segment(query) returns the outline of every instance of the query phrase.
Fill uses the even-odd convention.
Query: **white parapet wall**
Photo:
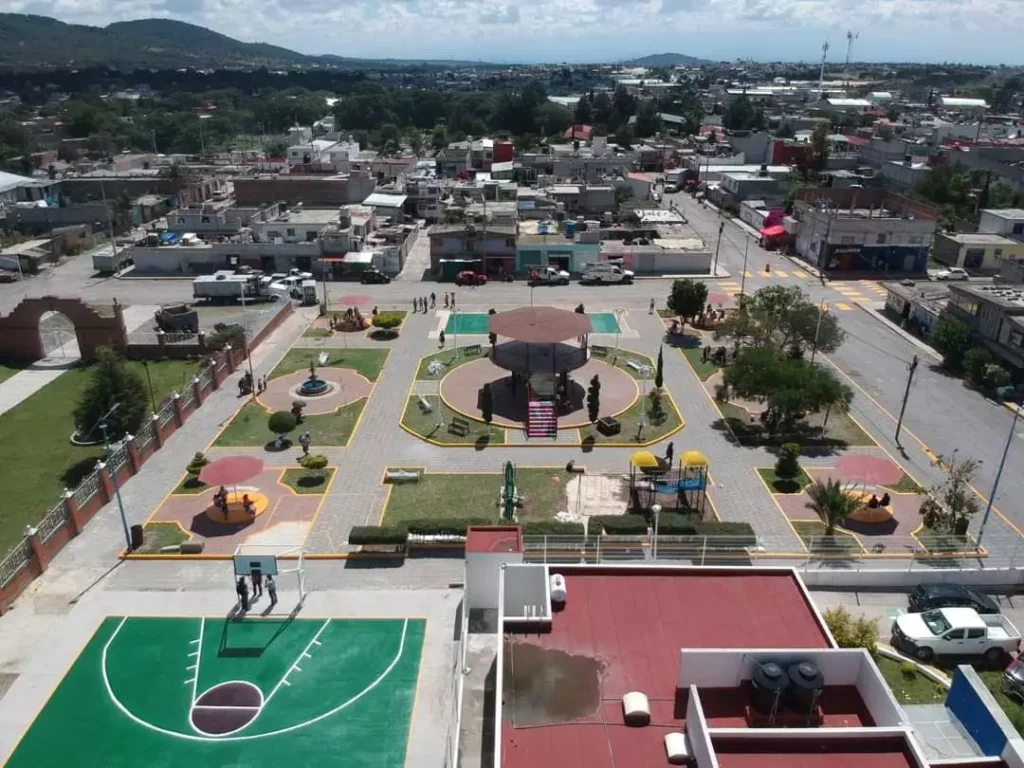
[[[877,727],[897,727],[905,724],[904,714],[867,652],[861,649],[740,649],[723,650],[681,649],[676,688],[735,688],[751,678],[755,664],[771,660],[785,665],[802,661],[812,661],[821,672],[826,686],[855,686]]]
[[[818,588],[884,588],[894,590],[909,588],[921,583],[936,583],[955,582],[968,585],[994,587],[1018,586],[1024,583],[1024,569],[1016,568],[941,568],[921,567],[896,569],[892,568],[863,568],[858,570],[826,567],[797,568],[797,572],[806,586]]]
[[[718,762],[711,741],[706,720],[702,708],[697,687],[690,685],[686,716],[686,734],[697,768],[718,768]]]

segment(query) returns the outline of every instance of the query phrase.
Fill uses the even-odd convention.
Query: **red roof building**
[[[593,126],[578,124],[569,127],[563,134],[563,138],[571,140],[589,141],[593,130]]]

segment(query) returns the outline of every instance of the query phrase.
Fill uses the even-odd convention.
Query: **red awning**
[[[775,225],[761,230],[759,234],[763,237],[778,237],[786,234],[786,231],[784,227],[780,225]]]

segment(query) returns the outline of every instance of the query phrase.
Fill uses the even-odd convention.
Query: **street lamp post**
[[[1004,448],[1000,462],[986,506],[977,538],[977,545],[980,549],[983,534],[991,512],[998,487],[1008,454],[1015,431],[1016,424],[1018,420],[1022,406],[1019,402],[1014,409],[1014,414]]]
[[[651,508],[654,521],[654,530],[652,546],[652,559],[656,561],[657,559],[657,552],[660,514],[662,510],[662,508],[660,504],[655,503]]]
[[[719,257],[719,253],[722,239],[725,222],[722,221],[719,227],[718,236],[712,271],[712,276],[717,275],[717,269]]]
[[[458,310],[456,309],[451,312],[455,321],[453,329],[454,343],[454,358],[457,359],[459,355],[458,338],[458,334],[459,324],[457,319],[458,315]]]
[[[151,377],[149,364],[149,360],[143,360],[142,363],[146,373],[147,380],[151,402],[152,412],[155,414],[157,410],[156,408],[154,392]]]
[[[747,269],[747,262],[750,240],[750,236],[748,235],[745,242],[744,256],[743,263],[741,280],[740,301],[742,305],[745,294],[745,284]]]
[[[823,299],[820,306],[813,341],[810,361],[813,365],[817,350],[819,334],[822,318],[828,310],[825,300]]]
[[[102,417],[99,423],[102,432],[105,449],[105,454],[108,471],[113,486],[126,541],[126,551],[132,551],[131,537],[119,488],[117,477],[118,468],[112,467],[110,445],[108,437],[108,430],[107,419],[120,405],[119,401]]]

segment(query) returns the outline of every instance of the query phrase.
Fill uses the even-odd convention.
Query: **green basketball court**
[[[195,768],[199,766],[280,768],[337,764],[360,767],[404,765],[426,623],[423,619],[296,619],[154,618],[110,617],[104,620],[22,739],[6,766],[10,768],[48,767],[115,768],[144,765],[154,768]]]
[[[466,335],[486,335],[489,331],[489,315],[485,313],[467,313],[459,312],[450,314],[444,329],[446,335],[452,335],[456,333]],[[618,321],[614,313],[587,313],[591,320],[594,333],[614,334],[620,330]]]

